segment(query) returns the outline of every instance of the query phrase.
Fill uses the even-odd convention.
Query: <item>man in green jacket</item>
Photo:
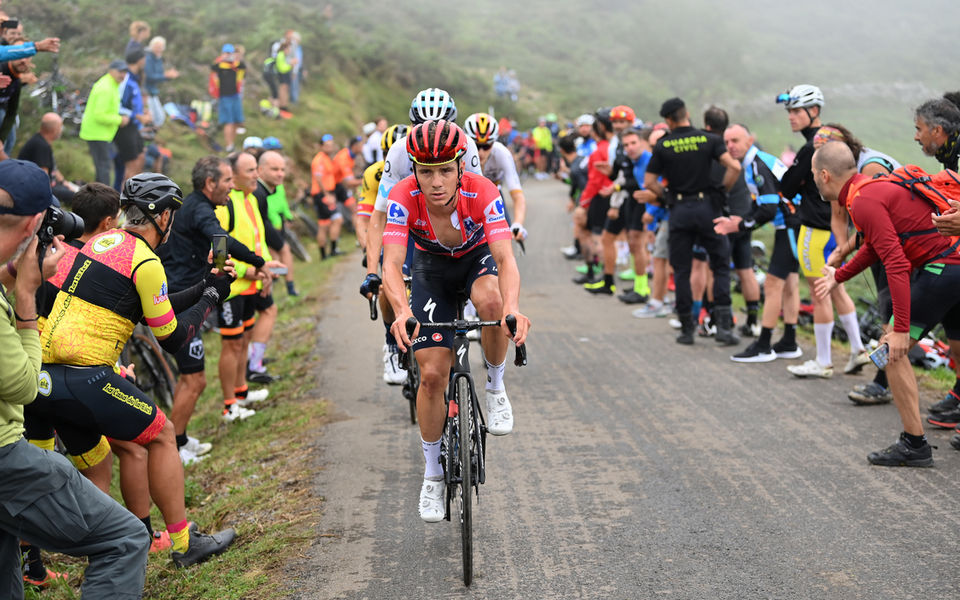
[[[96,182],[111,185],[110,170],[112,161],[110,156],[111,144],[119,128],[129,123],[130,116],[120,116],[120,103],[119,84],[123,81],[126,71],[126,63],[121,60],[115,60],[109,64],[108,72],[95,83],[89,95],[82,119],[79,136],[82,140],[86,141],[94,164]]]
[[[11,261],[17,268],[7,267],[15,277],[16,308],[7,301],[5,288],[0,295],[0,598],[24,599],[19,552],[19,539],[48,550],[89,558],[81,590],[83,598],[139,599],[142,595],[150,538],[142,522],[85,478],[64,456],[30,445],[23,437],[23,406],[49,390],[50,377],[41,372],[41,348],[37,325],[36,291],[43,280],[37,264],[37,232],[52,200],[48,174],[32,163],[10,159],[0,162],[0,265]],[[54,250],[44,261],[45,274],[52,274],[65,253],[59,241],[53,241]]]

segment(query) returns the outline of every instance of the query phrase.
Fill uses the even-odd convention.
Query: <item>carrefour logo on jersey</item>
[[[392,201],[388,209],[388,223],[403,226],[407,225],[408,213],[401,205]]]
[[[492,202],[485,208],[484,213],[485,214],[487,223],[492,223],[505,219],[504,210],[504,205],[501,199],[499,198]]]

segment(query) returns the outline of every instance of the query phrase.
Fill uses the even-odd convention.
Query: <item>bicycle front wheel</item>
[[[411,349],[409,355],[407,368],[408,372],[407,382],[412,392],[408,397],[411,424],[417,424],[416,400],[416,396],[420,383],[420,377],[418,364]]]
[[[472,517],[473,465],[472,461],[473,445],[473,426],[472,403],[470,385],[467,377],[458,377],[455,390],[458,407],[459,427],[459,456],[461,481],[459,488],[459,498],[463,568],[463,578],[465,585],[469,586],[472,580],[473,561],[472,548]]]

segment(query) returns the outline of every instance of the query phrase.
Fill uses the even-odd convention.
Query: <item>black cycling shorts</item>
[[[239,295],[229,299],[223,303],[218,312],[218,324],[221,336],[226,339],[235,339],[241,337],[246,329],[252,328],[255,321],[255,306],[254,295]]]
[[[413,260],[411,304],[412,312],[421,325],[418,335],[413,341],[413,349],[436,347],[452,348],[453,331],[428,327],[430,322],[449,322],[456,318],[458,297],[469,296],[473,284],[479,277],[498,274],[497,267],[487,245],[483,244],[462,257],[457,258],[433,254],[416,249]]]
[[[340,218],[341,213],[340,212],[339,205],[332,209],[325,204],[323,200],[325,196],[322,192],[313,197],[315,210],[317,214],[318,221],[324,224],[335,218]]]
[[[770,261],[768,266],[767,273],[780,279],[786,280],[790,274],[799,273],[799,263],[796,252],[796,234],[795,229],[777,229],[775,233],[774,246]]]
[[[749,269],[753,267],[751,239],[751,231],[733,233],[728,236],[731,247],[731,259],[736,270]]]
[[[268,309],[274,305],[274,300],[272,296],[272,293],[265,296],[263,296],[258,293],[253,296],[253,304],[255,312],[261,312]]]
[[[933,263],[925,265],[918,270],[911,284],[910,295],[911,299],[910,330],[910,337],[915,340],[925,337],[933,327],[942,323],[946,337],[950,340],[960,340],[960,297],[956,294],[960,286],[960,265],[952,264]]]
[[[203,340],[200,333],[179,350],[174,356],[180,374],[191,374],[205,371],[205,354]]]
[[[101,436],[146,445],[157,437],[166,423],[166,417],[153,401],[133,383],[118,374],[110,366],[78,367],[54,364],[44,364],[39,375],[39,393],[35,401],[24,408],[36,431],[53,427],[70,455],[79,456],[91,451],[100,443]]]
[[[602,233],[607,217],[607,212],[609,208],[610,197],[597,195],[593,197],[587,210],[587,229],[594,234],[598,235]]]
[[[621,206],[618,214],[618,218],[614,220],[607,218],[604,227],[604,231],[617,235],[626,228],[627,231],[642,231],[644,227],[642,220],[646,207],[644,203],[639,203],[634,199],[628,195]]]

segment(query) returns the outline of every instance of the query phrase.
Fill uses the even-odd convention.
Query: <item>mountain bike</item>
[[[485,445],[487,430],[470,370],[468,351],[470,343],[466,335],[468,331],[485,327],[500,327],[500,321],[468,321],[464,319],[464,297],[458,303],[457,317],[453,322],[428,323],[431,328],[445,329],[454,331],[453,349],[454,363],[452,367],[447,391],[445,395],[446,417],[441,438],[440,460],[443,468],[446,493],[445,520],[450,521],[452,516],[451,505],[455,503],[460,524],[463,576],[464,585],[470,586],[473,574],[473,540],[472,536],[473,494],[479,499],[479,485],[485,482]],[[524,344],[516,346],[515,366],[524,366],[528,362]],[[513,314],[504,318],[511,333],[515,335],[517,323]],[[411,317],[405,324],[408,335],[412,337],[418,321]]]

